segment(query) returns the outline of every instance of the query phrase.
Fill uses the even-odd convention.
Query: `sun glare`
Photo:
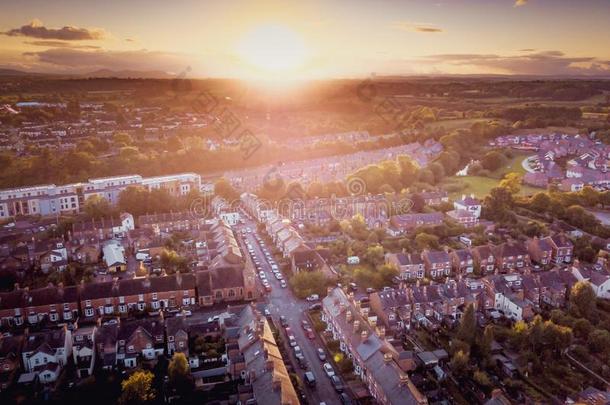
[[[237,46],[237,52],[241,59],[260,73],[269,78],[273,75],[285,73],[299,68],[305,63],[307,56],[307,50],[303,39],[294,31],[286,26],[269,24],[257,27],[251,31],[247,32]]]

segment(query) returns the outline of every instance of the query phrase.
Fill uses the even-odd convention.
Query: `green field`
[[[446,186],[455,184],[457,185],[461,184],[465,187],[459,191],[449,191],[449,197],[452,199],[460,198],[464,194],[474,194],[477,198],[482,198],[489,194],[490,190],[499,185],[499,179],[477,176],[472,176],[458,177],[454,176],[447,179],[441,184],[441,188],[445,188]],[[543,190],[538,188],[522,185],[519,195],[530,195]]]

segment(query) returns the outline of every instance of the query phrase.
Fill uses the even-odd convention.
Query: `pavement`
[[[294,296],[290,288],[281,288],[279,280],[276,279],[271,270],[271,266],[265,258],[261,247],[255,238],[256,222],[245,219],[245,223],[236,227],[239,241],[248,240],[253,247],[255,256],[261,264],[261,268],[265,273],[273,290],[267,294],[267,307],[271,313],[271,318],[278,327],[290,358],[283,360],[291,363],[299,376],[304,382],[304,372],[311,371],[315,375],[316,383],[315,390],[306,386],[305,390],[309,404],[317,404],[321,402],[328,404],[340,404],[338,395],[322,368],[322,364],[317,355],[317,348],[324,348],[318,335],[314,340],[308,339],[301,325],[301,320],[307,319],[305,313],[311,304]],[[293,353],[293,349],[288,346],[288,340],[283,327],[280,326],[279,316],[286,317],[288,324],[298,343],[309,366],[308,370],[302,370],[298,365]],[[252,232],[242,236],[241,229],[250,228]],[[257,283],[260,289],[264,289],[257,276]],[[272,246],[266,246],[269,251]],[[244,252],[248,251],[244,245]]]

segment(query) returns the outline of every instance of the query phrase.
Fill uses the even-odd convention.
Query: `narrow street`
[[[253,247],[255,256],[260,263],[272,287],[272,291],[267,294],[268,308],[275,324],[277,325],[290,357],[284,361],[292,363],[299,377],[304,381],[303,376],[305,371],[312,371],[316,380],[316,389],[305,386],[309,404],[317,404],[321,402],[328,404],[340,404],[338,395],[322,368],[323,362],[318,359],[317,348],[324,348],[318,336],[313,341],[307,337],[300,321],[306,318],[305,314],[310,304],[295,297],[289,287],[282,288],[279,281],[274,276],[271,270],[271,266],[266,259],[260,245],[255,239],[256,223],[250,220],[245,220],[245,224],[235,227],[236,231],[240,240],[246,239]],[[308,364],[308,370],[303,370],[298,366],[292,350],[288,345],[284,328],[280,326],[280,316],[284,316],[298,343]],[[241,229],[250,228],[253,233],[247,233],[244,237],[241,233]],[[258,280],[259,286],[262,290],[259,278]]]

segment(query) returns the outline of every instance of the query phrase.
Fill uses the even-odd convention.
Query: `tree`
[[[419,250],[430,249],[434,249],[438,248],[438,240],[439,240],[438,236],[430,234],[423,232],[420,233],[415,236],[415,244]]]
[[[325,295],[327,286],[329,285],[329,280],[321,271],[300,271],[290,279],[290,284],[292,287],[296,296],[300,298],[304,298],[312,294],[317,294],[321,296]]]
[[[481,346],[482,350],[485,355],[488,356],[491,354],[491,350],[492,344],[494,340],[494,329],[493,325],[487,325],[484,330],[483,339],[482,337]]]
[[[521,188],[522,177],[520,174],[511,172],[505,175],[498,186],[502,187],[507,188],[510,192],[513,195],[517,194]]]
[[[214,193],[228,201],[230,203],[235,200],[239,197],[239,193],[235,189],[228,180],[223,177],[217,180],[214,186]]]
[[[493,171],[498,169],[504,165],[506,161],[506,159],[504,155],[497,151],[490,151],[484,155],[481,161],[482,167],[488,170]]]
[[[588,320],[595,319],[596,311],[596,294],[588,281],[578,281],[572,288],[570,292],[569,301],[570,312],[575,316],[590,319]]]
[[[547,193],[543,192],[538,192],[530,198],[529,205],[532,210],[536,212],[540,212],[540,213],[544,212],[550,207],[551,199]]]
[[[366,251],[365,258],[372,266],[377,266],[383,263],[384,259],[384,249],[381,245],[377,244],[368,247]]]
[[[450,362],[450,367],[453,372],[456,376],[463,376],[466,372],[468,368],[469,359],[469,355],[463,351],[459,349],[453,356]]]
[[[105,198],[98,195],[91,195],[85,202],[84,207],[84,211],[89,218],[98,219],[110,216],[112,213],[112,209],[109,203]]]
[[[597,329],[592,332],[589,336],[587,341],[589,349],[593,352],[597,353],[604,352],[610,352],[610,334],[608,331],[601,329]]]
[[[152,373],[148,371],[136,371],[126,380],[121,383],[122,393],[119,402],[126,405],[137,404],[144,404],[152,401],[155,397],[155,393],[152,387],[152,382],[154,377]]]
[[[170,384],[180,392],[187,392],[187,390],[190,386],[190,378],[189,364],[187,359],[184,353],[179,352],[175,352],[168,366],[168,372]]]
[[[457,338],[465,342],[471,346],[474,344],[475,340],[477,327],[476,323],[475,310],[473,304],[469,304],[461,318],[459,327],[457,333]]]

